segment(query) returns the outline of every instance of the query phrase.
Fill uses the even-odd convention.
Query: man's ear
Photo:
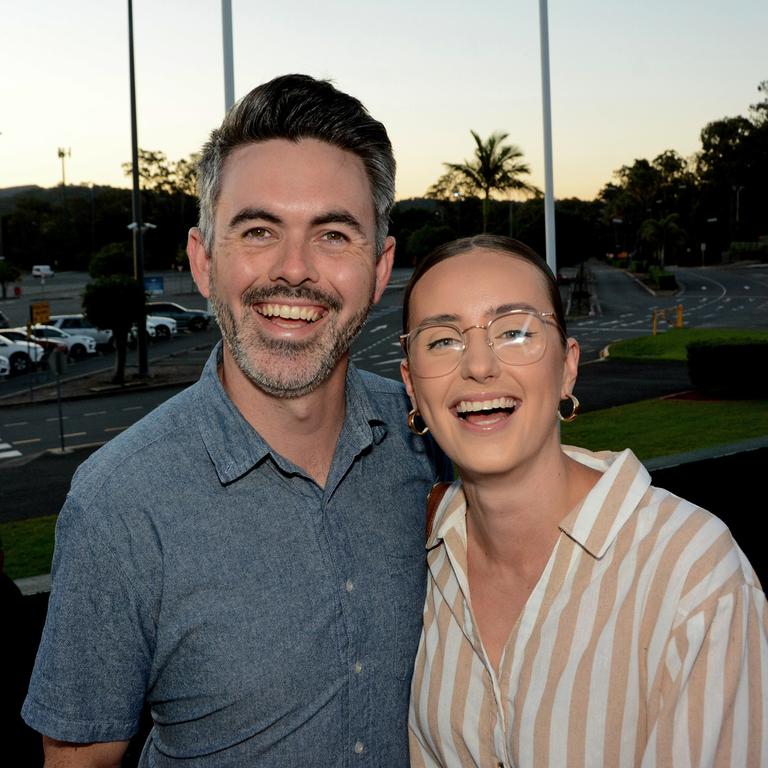
[[[578,342],[573,338],[569,337],[566,341],[566,346],[565,357],[563,365],[563,376],[561,392],[561,399],[564,399],[573,392],[578,374],[578,366],[580,355],[580,348]]]
[[[189,229],[187,247],[186,248],[190,266],[191,273],[199,291],[205,298],[209,298],[210,292],[210,271],[212,266],[210,256],[206,249],[201,231],[196,227]]]
[[[395,247],[395,239],[389,235],[385,240],[383,249],[377,260],[375,271],[375,286],[373,298],[373,303],[378,303],[390,279],[394,261]]]

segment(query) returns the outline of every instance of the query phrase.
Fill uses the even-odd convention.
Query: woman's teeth
[[[484,411],[500,410],[499,409],[514,411],[517,405],[517,401],[512,398],[502,397],[484,401],[461,401],[456,405],[456,410],[459,415]]]

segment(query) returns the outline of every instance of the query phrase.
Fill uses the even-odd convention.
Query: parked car
[[[203,330],[207,328],[212,318],[211,314],[204,310],[200,310],[185,308],[178,304],[170,302],[149,302],[147,306],[148,310],[152,315],[172,318],[176,321],[179,329]]]
[[[177,335],[178,327],[175,320],[167,317],[148,315],[146,319],[146,330],[150,340],[159,341],[167,340]],[[136,324],[134,324],[129,335],[129,346],[133,347],[137,342]]]
[[[0,354],[0,377],[4,378],[9,375],[10,370],[10,366],[8,358]]]
[[[67,333],[79,335],[90,336],[96,343],[97,347],[108,349],[113,347],[113,343],[112,339],[113,333],[110,329],[99,329],[95,327],[81,314],[68,314],[66,315],[55,315],[51,316],[48,325],[55,327]]]
[[[68,357],[74,360],[82,359],[88,355],[96,353],[96,342],[89,336],[70,334],[52,326],[46,325],[36,325],[31,328],[32,335],[36,338],[47,339],[57,341],[66,345],[68,352]]]
[[[32,276],[36,278],[52,278],[55,274],[53,270],[50,265],[34,265],[32,269]]]
[[[27,334],[26,328],[22,327],[20,328],[4,329],[0,332],[4,337],[13,341],[24,343],[31,342],[42,347],[45,352],[40,362],[43,367],[44,367],[52,353],[59,350],[66,354],[68,351],[66,345],[60,342],[51,339],[35,338],[34,341]]]
[[[44,356],[44,351],[42,347],[33,341],[15,341],[0,334],[0,354],[7,358],[10,366],[10,375],[16,375],[26,373],[34,366],[38,365],[42,360]]]

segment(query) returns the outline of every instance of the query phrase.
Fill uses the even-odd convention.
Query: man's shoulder
[[[387,396],[387,395],[400,398],[407,397],[403,383],[362,369],[356,369],[360,377],[368,392]]]
[[[196,419],[196,384],[184,390],[163,403],[96,451],[79,467],[73,479],[71,493],[76,493],[83,503],[102,486],[112,483],[130,485],[150,473],[155,475],[176,464],[180,454],[189,451],[191,441],[199,431]]]

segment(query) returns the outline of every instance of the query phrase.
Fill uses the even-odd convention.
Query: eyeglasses
[[[457,368],[467,347],[467,332],[474,329],[486,330],[486,341],[500,361],[509,365],[527,365],[537,362],[543,357],[547,343],[546,325],[553,312],[537,312],[533,310],[519,309],[498,316],[485,325],[474,325],[462,330],[453,324],[428,324],[417,328],[409,333],[400,336],[400,341],[407,357],[411,373],[419,378],[434,378],[446,375]]]

